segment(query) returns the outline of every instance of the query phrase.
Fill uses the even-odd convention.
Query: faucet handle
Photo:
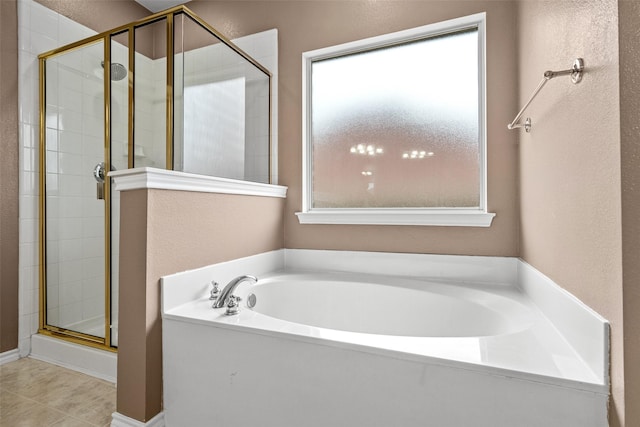
[[[228,299],[227,303],[227,307],[225,313],[225,315],[229,316],[234,315],[239,313],[240,309],[240,301],[243,299],[239,297],[234,295],[231,295]]]
[[[220,292],[219,285],[214,279],[211,283],[212,288],[210,292],[210,295],[209,300],[216,300],[219,298]]]

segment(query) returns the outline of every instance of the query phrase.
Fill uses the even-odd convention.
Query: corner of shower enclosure
[[[46,53],[39,55],[40,95],[40,205],[39,211],[40,295],[40,333],[108,350],[117,349],[118,311],[119,193],[113,191],[107,171],[141,167],[151,167],[251,181],[269,183],[271,174],[271,73],[184,6],[178,6]]]

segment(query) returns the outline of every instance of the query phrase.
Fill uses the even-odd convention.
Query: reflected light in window
[[[350,153],[356,154],[373,156],[385,153],[383,147],[376,147],[373,145],[358,144],[358,145],[350,147]]]
[[[432,157],[436,154],[435,153],[431,151],[428,152],[423,150],[413,150],[409,152],[404,152],[402,156],[403,159],[423,159],[426,157]]]

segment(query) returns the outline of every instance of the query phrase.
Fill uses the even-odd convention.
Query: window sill
[[[296,213],[300,224],[348,224],[371,225],[410,225],[433,226],[489,227],[496,214],[477,210],[447,210],[397,209],[373,209],[369,210],[361,209],[354,210],[344,209],[333,209],[329,210],[316,210],[308,212],[300,212]]]

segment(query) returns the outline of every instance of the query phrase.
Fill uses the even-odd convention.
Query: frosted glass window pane
[[[478,30],[472,29],[377,49],[312,62],[311,93],[311,132],[313,164],[313,208],[476,208],[480,206],[480,169],[478,45]]]

